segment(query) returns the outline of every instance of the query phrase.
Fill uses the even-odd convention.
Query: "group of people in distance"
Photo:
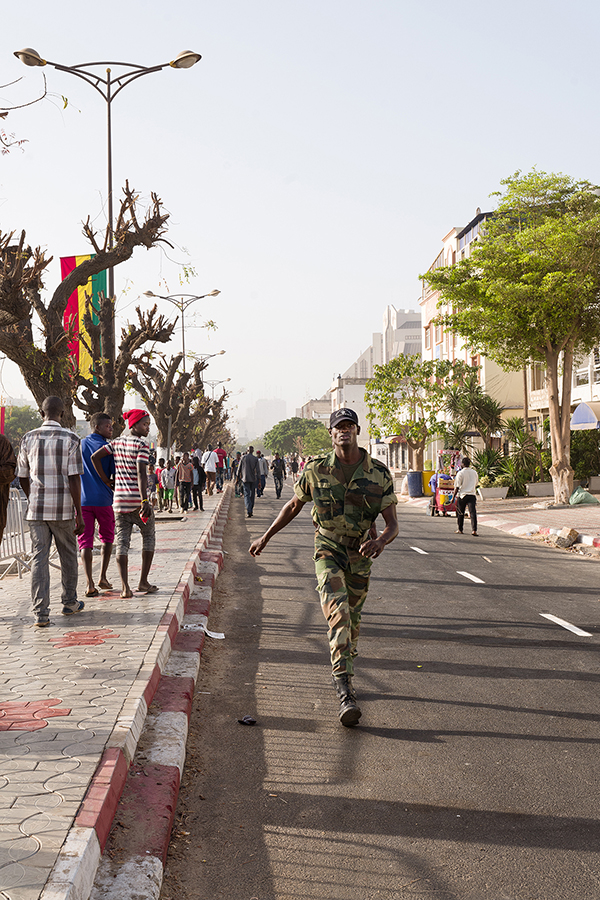
[[[252,517],[256,497],[263,497],[269,472],[272,471],[277,500],[281,497],[284,479],[287,479],[286,461],[276,451],[270,464],[259,449],[254,456],[254,446],[249,446],[245,453],[238,452],[232,464],[232,473],[235,483],[235,497],[243,496],[248,519]],[[290,465],[290,468],[295,465],[297,473],[298,469],[298,461],[294,459]]]

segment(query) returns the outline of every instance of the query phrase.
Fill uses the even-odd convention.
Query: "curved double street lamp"
[[[21,62],[30,67],[40,67],[49,65],[58,70],[75,75],[94,87],[107,103],[108,190],[108,217],[110,246],[112,246],[113,234],[112,146],[112,134],[111,105],[116,96],[130,83],[145,75],[170,67],[177,69],[186,69],[192,67],[201,59],[201,55],[192,51],[182,51],[171,61],[163,64],[147,67],[129,63],[117,62],[94,62],[67,66],[44,59],[33,48],[25,48],[13,53]],[[108,271],[108,289],[110,297],[114,298],[114,273],[112,267]],[[111,66],[126,70],[123,73],[113,78]],[[93,71],[97,67],[106,67],[105,77]]]
[[[209,385],[212,390],[212,398],[214,401],[214,389],[217,385],[229,382],[231,378],[220,380],[206,380],[202,383]]]
[[[220,291],[216,289],[209,293],[202,295],[183,294],[169,295],[157,295],[151,291],[144,292],[144,296],[151,298],[166,300],[173,304],[180,312],[181,316],[182,354],[183,371],[185,372],[185,335],[184,316],[185,312],[190,305],[198,300],[219,295]],[[221,355],[226,351],[221,351],[210,356]]]

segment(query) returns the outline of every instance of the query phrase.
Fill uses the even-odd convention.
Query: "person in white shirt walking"
[[[219,458],[216,452],[213,450],[212,445],[208,445],[208,449],[204,454],[202,458],[202,465],[205,471],[206,477],[206,494],[212,496],[216,481],[217,468],[219,463]]]
[[[456,503],[457,515],[457,528],[456,533],[463,533],[464,520],[466,507],[468,507],[472,531],[473,536],[478,536],[477,527],[476,500],[476,489],[479,482],[479,478],[477,472],[471,468],[471,461],[468,457],[464,457],[462,461],[462,467],[455,477],[455,487],[453,497],[453,501],[459,495]]]

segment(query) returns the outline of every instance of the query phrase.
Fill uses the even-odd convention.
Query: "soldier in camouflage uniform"
[[[362,609],[367,595],[371,563],[397,535],[396,498],[389,470],[358,446],[359,423],[355,410],[344,408],[331,413],[329,429],[334,450],[325,456],[315,458],[306,467],[294,489],[295,497],[286,504],[265,534],[251,545],[250,554],[258,556],[271,538],[298,515],[305,503],[313,501],[312,515],[315,528],[315,564],[318,590],[324,615],[327,619],[333,682],[340,701],[339,717],[342,724],[348,726],[356,724],[361,716],[352,684],[353,660],[356,655]],[[378,537],[374,522],[380,514],[384,517],[385,529]]]

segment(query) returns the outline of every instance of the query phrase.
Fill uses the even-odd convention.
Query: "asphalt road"
[[[454,535],[455,519],[431,519],[422,511],[399,504],[400,535],[376,562],[363,618],[355,681],[363,714],[359,728],[344,729],[337,721],[335,696],[330,682],[325,627],[316,593],[311,553],[313,530],[307,509],[253,561],[246,547],[271,521],[280,505],[271,486],[250,520],[244,518],[241,499],[233,503],[225,544],[227,563],[218,581],[209,627],[226,633],[225,641],[209,643],[204,654],[188,749],[188,759],[162,900],[209,900],[222,896],[245,900],[393,900],[398,897],[443,900],[570,900],[600,897],[600,826],[598,819],[600,572],[597,562],[575,557],[481,526],[480,537]],[[541,615],[553,615],[590,634],[577,635]],[[248,713],[259,721],[256,727],[239,726],[237,720]]]

